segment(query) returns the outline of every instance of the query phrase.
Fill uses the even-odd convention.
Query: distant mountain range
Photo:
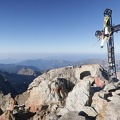
[[[0,69],[1,71],[5,71],[11,73],[16,73],[16,75],[19,71],[20,70],[23,68],[29,68],[35,71],[40,71],[40,69],[36,68],[38,67],[32,66],[19,65],[15,64],[0,64]]]
[[[53,69],[54,68],[58,68],[70,65],[73,65],[74,63],[74,62],[63,60],[47,60],[40,59],[36,60],[27,60],[16,64],[20,65],[31,66],[35,66],[33,67],[39,68],[39,69],[44,71],[45,70]]]
[[[37,68],[33,66],[16,65],[14,65],[16,64],[0,64],[0,92],[1,90],[3,94],[6,95],[6,94],[11,93],[13,95],[17,95],[22,93],[27,89],[29,84],[38,76],[41,74],[40,70]]]
[[[78,61],[74,61],[62,60],[48,60],[42,59],[32,60],[28,60],[20,62],[13,64],[0,64],[0,69],[1,71],[5,71],[11,73],[15,73],[17,74],[20,70],[24,68],[24,69],[27,68],[37,72],[44,72],[44,71],[52,69],[57,68],[68,66],[73,66],[89,64],[99,64],[103,66],[103,67],[107,69],[108,63],[107,64],[107,59],[104,59],[95,58],[91,59],[83,59],[82,61],[82,59]],[[117,70],[120,70],[120,60],[116,60],[116,64]]]
[[[41,70],[42,71],[48,70],[52,69],[57,68],[68,66],[75,66],[80,65],[78,66],[82,65],[93,64],[97,64],[102,65],[106,70],[108,66],[108,64],[107,59],[93,58],[94,59],[90,58],[92,59],[83,59],[82,61],[82,59],[78,61],[74,61],[60,60],[55,59],[57,60],[46,60],[42,59],[34,60],[28,60],[21,62],[17,63],[18,65],[33,66]],[[120,60],[116,60],[116,66],[117,70],[120,70]]]

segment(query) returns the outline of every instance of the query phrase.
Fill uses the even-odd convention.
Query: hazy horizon
[[[72,54],[68,53],[11,53],[7,54],[3,53],[4,54],[0,54],[0,63],[14,63],[23,61],[28,60],[35,60],[40,59],[53,60],[58,59],[56,60],[61,60],[76,61],[86,59],[96,58],[105,59],[107,58],[107,54],[92,54],[88,53],[90,54],[86,53],[70,53]]]

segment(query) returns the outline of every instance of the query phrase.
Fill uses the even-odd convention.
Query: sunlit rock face
[[[91,85],[94,80],[94,78],[98,76],[102,76],[102,78],[104,78],[103,81],[105,81],[105,79],[103,76],[102,75],[102,69],[99,65],[95,64],[93,65],[87,65],[75,67],[71,66],[66,67],[57,69],[50,70],[50,71],[43,74],[35,79],[29,86],[27,92],[30,94],[28,99],[25,104],[27,105],[25,106],[31,107],[31,111],[36,111],[37,108],[40,108],[41,105],[46,104],[50,104],[54,103],[57,104],[61,101],[59,100],[65,100],[68,94],[68,92],[70,92],[77,83],[81,81],[81,82],[84,81],[85,78],[89,76],[90,77],[91,77],[91,81],[90,83]],[[89,79],[88,81],[90,81],[90,78]],[[82,87],[82,82],[81,85]],[[83,83],[84,85],[84,82]]]
[[[97,64],[90,64],[92,65],[75,66],[77,67],[71,66],[69,66],[57,69],[53,69],[47,72],[46,72],[39,76],[35,79],[33,81],[29,86],[26,92],[18,96],[17,95],[14,101],[18,103],[17,108],[23,111],[22,115],[26,114],[26,112],[33,116],[26,116],[34,120],[38,119],[45,120],[69,120],[69,118],[76,120],[79,118],[79,119],[84,120],[92,120],[90,119],[99,120],[115,120],[119,119],[120,103],[119,104],[120,96],[120,82],[108,83],[107,74],[106,70],[102,67]],[[19,110],[18,109],[17,114],[20,115]],[[5,114],[3,112],[3,118]],[[16,109],[14,106],[13,110]],[[8,107],[11,108],[11,106]]]

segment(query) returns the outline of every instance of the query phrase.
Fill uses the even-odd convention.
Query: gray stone
[[[71,92],[69,93],[67,98],[66,101],[66,108],[71,111],[78,111],[78,112],[82,110],[83,108],[83,106],[89,105],[89,101],[90,93],[89,94],[90,88],[90,82],[88,81],[84,81],[86,80],[78,82]]]
[[[88,118],[83,116],[79,116],[79,113],[75,111],[70,111],[72,112],[69,112],[60,118],[59,120],[91,120]]]
[[[116,90],[117,88],[115,84],[111,82],[112,83],[107,84],[104,88],[104,92],[105,91],[108,92],[106,91]]]
[[[92,99],[92,107],[96,110],[98,114],[96,119],[99,120],[119,120],[120,116],[120,101],[119,103],[120,99],[120,96],[118,95],[111,96],[111,100],[109,101],[108,101],[105,99],[101,97],[100,98],[99,92],[97,93],[95,93]]]

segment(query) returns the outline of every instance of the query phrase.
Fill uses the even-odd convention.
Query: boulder
[[[37,110],[35,109],[40,109],[40,106],[46,104],[50,105],[55,104],[59,105],[60,103],[61,105],[61,101],[65,101],[64,100],[67,96],[67,91],[63,83],[56,78],[52,81],[41,81],[41,82],[38,86],[34,87],[33,88],[29,93],[30,94],[29,99],[27,99],[26,103],[25,103],[27,107],[30,107],[32,112],[34,112]]]
[[[87,81],[83,80],[85,81],[79,81],[76,85],[71,92],[70,91],[66,100],[66,108],[70,111],[78,111],[78,112],[82,110],[83,108],[83,106],[88,106],[89,105],[89,101],[90,93],[89,94],[90,88],[90,83],[91,82]]]
[[[0,107],[3,112],[7,110],[13,110],[14,105],[14,101],[12,97],[11,98],[11,94],[5,95],[5,96],[1,94],[0,95]]]
[[[21,94],[16,96],[15,98],[15,102],[16,101],[18,105],[22,105],[25,104],[25,103],[29,96],[29,93],[27,92],[25,92]]]
[[[91,120],[88,118],[83,116],[79,116],[79,113],[75,111],[71,111],[62,116],[59,120]]]
[[[97,115],[96,111],[91,107],[90,106],[90,88],[91,86],[89,81],[85,80],[83,81],[79,81],[73,89],[68,95],[67,99],[66,100],[66,104],[65,108],[69,111],[74,111],[83,112],[81,111],[85,112],[88,116],[96,117]]]
[[[109,79],[108,78],[106,70],[101,66],[97,64],[92,64],[88,65],[84,65],[79,67],[76,67],[75,72],[75,76],[77,79],[81,79],[82,81],[83,78],[87,76],[98,77],[99,76],[101,78],[106,82],[108,81],[105,81]]]
[[[113,97],[112,94],[113,93],[107,93],[103,92],[102,95],[101,97],[101,95],[98,91],[97,93],[95,93],[92,99],[92,104],[91,106],[97,111],[98,115],[96,119],[99,120],[119,120],[120,118],[120,101],[119,103],[120,99],[120,96],[119,95],[115,95],[115,93]],[[110,97],[111,99],[108,98]]]

